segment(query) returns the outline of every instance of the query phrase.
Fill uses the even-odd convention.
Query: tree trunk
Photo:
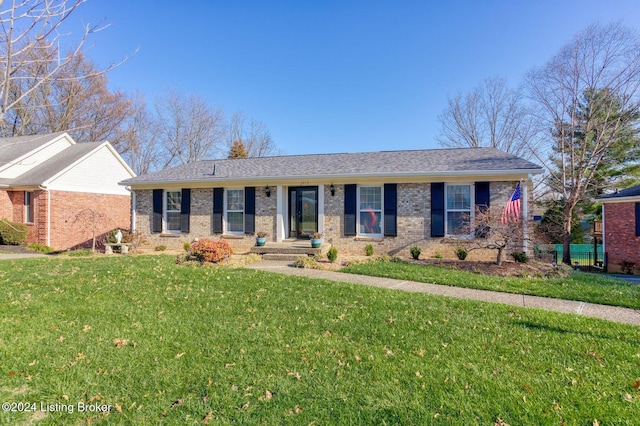
[[[572,221],[573,207],[571,207],[571,203],[567,202],[563,214],[563,250],[562,263],[569,265],[571,265],[571,256],[570,247],[571,241]]]
[[[499,247],[498,252],[496,263],[499,266],[501,266],[503,257],[503,249]]]

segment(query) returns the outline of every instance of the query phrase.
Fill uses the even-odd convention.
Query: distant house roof
[[[41,185],[54,176],[107,142],[92,142],[90,143],[82,143],[72,145],[45,161],[21,175],[11,180],[11,186],[34,186]]]
[[[632,187],[621,190],[611,194],[601,196],[596,199],[603,202],[612,201],[617,201],[623,198],[640,197],[640,184]]]
[[[528,161],[493,148],[460,148],[454,149],[414,150],[353,153],[299,155],[232,159],[208,160],[191,163],[125,180],[122,185],[228,181],[237,180],[253,180],[313,178],[414,176],[465,175],[500,173],[542,173],[541,167]]]
[[[54,134],[13,137],[7,138],[0,138],[0,166],[13,161],[27,154],[64,134],[66,132],[59,132]]]

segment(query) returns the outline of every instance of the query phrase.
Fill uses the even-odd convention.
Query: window
[[[372,187],[367,187],[363,186],[358,188],[359,194],[358,198],[359,216],[359,234],[369,236],[382,236],[382,208],[383,204],[382,197],[382,187],[378,186]]]
[[[25,223],[32,223],[34,222],[34,218],[33,199],[32,200],[33,193],[28,191],[25,191],[24,196],[24,219]]]
[[[457,236],[466,236],[471,235],[471,231],[470,222],[472,214],[471,185],[446,185],[446,235]]]
[[[244,189],[230,189],[226,191],[226,231],[230,233],[240,233],[244,232]]]
[[[165,200],[165,232],[181,232],[181,211],[182,191],[166,191]]]

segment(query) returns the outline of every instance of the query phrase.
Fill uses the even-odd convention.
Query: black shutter
[[[344,187],[344,232],[345,236],[356,235],[356,216],[357,212],[356,205],[356,184],[345,184]]]
[[[162,227],[163,205],[163,189],[153,189],[153,207],[152,228],[152,232],[157,233],[162,232]]]
[[[181,232],[186,233],[190,233],[190,216],[191,194],[191,189],[182,189],[181,202]]]
[[[384,184],[384,236],[397,236],[397,184]]]
[[[245,201],[244,210],[244,221],[245,219],[244,230],[245,234],[251,234],[255,233],[255,187],[245,187],[244,190]]]
[[[224,188],[213,188],[213,233],[223,233],[223,215],[224,193]]]
[[[443,237],[445,234],[445,199],[444,182],[439,182],[437,183],[431,183],[431,237]]]
[[[635,224],[636,236],[640,236],[640,203],[635,203]]]
[[[486,212],[490,205],[490,182],[475,182],[475,202],[476,210],[482,213]],[[477,226],[475,230],[475,236],[478,238],[486,238],[489,232],[490,228],[486,226]]]

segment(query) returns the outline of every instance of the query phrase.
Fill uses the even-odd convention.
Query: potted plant
[[[261,231],[256,233],[256,245],[259,246],[264,246],[266,242],[266,232]]]
[[[322,234],[318,232],[316,232],[312,234],[311,239],[310,238],[312,248],[319,248],[322,243]]]

